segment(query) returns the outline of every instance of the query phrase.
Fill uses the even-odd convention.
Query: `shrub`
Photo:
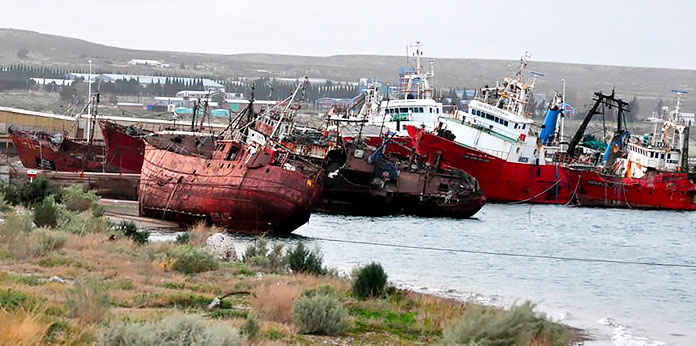
[[[66,242],[68,238],[66,232],[53,231],[46,229],[38,229],[33,235],[36,240],[36,255],[42,256],[52,252],[59,249],[63,247]]]
[[[56,202],[54,196],[48,196],[39,203],[35,204],[33,208],[33,219],[35,224],[39,227],[56,227],[61,219],[69,216],[67,215],[68,211],[63,205]]]
[[[263,237],[258,237],[254,242],[247,246],[242,260],[249,265],[257,268],[261,270],[277,273],[282,272],[285,264],[283,253],[283,244],[279,243],[274,244],[272,248],[269,249],[267,240]]]
[[[444,343],[450,345],[474,344],[481,345],[565,345],[570,343],[572,336],[563,326],[549,321],[544,315],[538,316],[533,312],[534,305],[527,302],[508,311],[471,305],[467,307],[462,317],[445,328],[443,335]]]
[[[373,262],[364,267],[359,270],[354,280],[352,287],[353,295],[361,299],[385,297],[386,293],[387,275],[380,263]]]
[[[36,301],[33,296],[29,296],[22,292],[11,289],[7,289],[5,290],[0,290],[0,311],[7,310],[15,310],[17,309],[30,310],[36,305]]]
[[[31,246],[28,246],[29,234],[33,227],[31,216],[28,212],[19,211],[5,215],[3,222],[0,226],[0,249],[3,249],[16,258],[22,259],[32,256],[32,251]]]
[[[108,312],[109,308],[109,297],[107,291],[104,286],[95,281],[80,281],[75,283],[74,287],[66,292],[66,304],[71,316],[85,322],[100,322]]]
[[[84,235],[90,233],[105,233],[109,231],[109,226],[107,220],[103,217],[94,216],[90,211],[85,211],[79,214],[69,213],[63,218],[59,220],[57,229],[70,233],[80,235]]]
[[[344,333],[348,326],[347,319],[348,313],[337,299],[326,295],[316,295],[311,297],[302,297],[295,303],[293,315],[293,320],[299,331],[304,334],[331,335],[338,335]]]
[[[314,275],[323,275],[326,271],[322,266],[323,259],[321,254],[318,249],[311,250],[307,249],[303,242],[300,242],[297,246],[286,253],[285,260],[291,272],[296,273],[304,273]]]
[[[134,242],[138,244],[144,244],[148,241],[150,233],[145,230],[139,230],[134,222],[130,221],[122,220],[117,229]]]
[[[187,244],[191,240],[191,236],[189,232],[185,232],[185,233],[178,234],[176,238],[175,243],[179,245]]]
[[[260,325],[256,319],[252,316],[247,316],[244,323],[241,325],[240,329],[242,333],[250,338],[255,338],[260,330]]]
[[[171,345],[209,345],[213,346],[234,345],[243,345],[245,340],[235,329],[223,324],[208,326],[204,318],[196,315],[175,314],[160,321],[143,324],[138,323],[118,322],[103,327],[99,339],[99,344],[106,345],[131,345],[138,346]]]
[[[292,321],[292,309],[295,302],[300,293],[300,289],[296,286],[293,286],[286,283],[279,283],[277,284],[257,287],[254,291],[250,302],[252,309],[256,315],[264,319],[277,322],[287,323]]]
[[[94,215],[98,217],[104,214],[105,209],[99,202],[99,198],[93,190],[85,191],[81,185],[70,185],[72,186],[65,187],[60,190],[59,195],[61,202],[66,206],[68,210],[76,212],[83,212],[91,209]]]
[[[181,246],[177,254],[177,258],[172,267],[173,270],[186,274],[194,274],[217,269],[219,265],[217,260],[213,255],[205,251],[197,249],[188,245]]]
[[[0,212],[6,212],[12,210],[12,207],[5,197],[4,191],[0,190]]]
[[[40,202],[45,198],[55,193],[55,189],[46,178],[38,178],[31,182],[25,182],[21,184],[4,184],[0,185],[0,191],[2,191],[7,201],[8,202],[13,205],[22,205],[26,207],[30,207],[36,203]]]

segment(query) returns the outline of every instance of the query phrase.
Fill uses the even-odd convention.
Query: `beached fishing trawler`
[[[496,86],[483,88],[476,99],[471,101],[467,111],[459,110],[453,115],[441,116],[435,131],[429,131],[426,127],[406,126],[414,146],[420,154],[441,160],[442,164],[464,170],[477,179],[489,202],[564,204],[571,202],[578,178],[568,174],[568,168],[553,158],[559,150],[549,139],[555,133],[556,119],[562,111],[563,96],[557,92],[547,111],[547,120],[552,117],[553,121],[546,121],[543,129],[535,126],[528,108],[535,82],[538,74],[532,73],[532,78],[527,78],[525,71],[528,63],[526,54],[521,60],[518,70]]]
[[[92,115],[88,121],[92,127],[88,129],[87,140],[70,137],[67,132],[53,135],[42,131],[32,131],[11,126],[8,130],[18,155],[23,165],[27,168],[69,172],[110,172],[115,173],[120,172],[120,168],[106,164],[106,159],[104,143],[94,139],[94,122],[96,118],[99,98],[99,93],[93,95],[89,102],[75,118],[75,125],[87,108],[94,102],[95,107],[91,108]]]
[[[368,121],[368,125],[379,128],[383,128],[396,133],[399,136],[408,137],[405,126],[424,126],[428,129],[434,128],[439,116],[443,115],[443,104],[434,100],[434,89],[430,83],[434,76],[434,62],[430,60],[430,71],[424,68],[421,62],[423,54],[421,41],[408,46],[408,51],[412,53],[416,65],[406,69],[400,77],[400,88],[398,94],[393,97],[385,97],[381,95],[371,96],[380,99],[379,108],[373,107],[366,112],[361,112],[361,116],[365,117]]]
[[[578,202],[581,206],[656,209],[696,210],[696,173],[688,171],[688,147],[689,125],[680,114],[680,97],[685,91],[674,90],[677,96],[675,109],[654,120],[654,132],[638,137],[633,136],[626,130],[624,112],[629,110],[626,102],[614,96],[596,93],[595,104],[569,145],[568,154],[577,158],[572,173],[579,177],[580,184],[576,194]],[[596,111],[601,105],[610,107],[616,110],[617,128],[603,153],[592,155],[581,153],[575,149],[588,123],[594,114],[604,113]]]
[[[118,168],[121,173],[140,173],[143,161],[144,149],[144,142],[142,138],[152,132],[133,125],[129,126],[120,125],[114,122],[101,120],[98,123],[100,127],[105,148],[105,161],[108,166]]]
[[[314,208],[319,211],[346,214],[371,215],[375,216],[401,214],[432,217],[468,218],[477,213],[483,206],[486,200],[476,180],[461,170],[447,169],[436,163],[432,165],[423,161],[419,155],[412,151],[409,157],[405,158],[395,153],[385,153],[385,147],[392,139],[387,137],[379,147],[370,146],[363,137],[358,136],[344,142],[342,146],[327,157],[326,170],[327,174],[324,180],[324,192]]]
[[[311,207],[321,192],[319,180],[322,168],[297,156],[269,136],[261,143],[250,139],[249,127],[254,123],[253,100],[222,135],[216,137],[202,132],[161,132],[146,136],[144,161],[142,169],[139,194],[140,214],[185,222],[203,219],[237,232],[288,234],[309,220]],[[286,112],[293,104],[292,99],[286,105]]]

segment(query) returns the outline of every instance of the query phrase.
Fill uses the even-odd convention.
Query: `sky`
[[[125,48],[229,54],[244,53],[267,53],[320,56],[347,54],[405,55],[407,43],[423,41],[425,56],[440,58],[518,59],[525,51],[531,52],[532,60],[543,61],[630,66],[696,69],[696,0],[578,0],[574,1],[552,0],[505,1],[501,0],[457,1],[442,0],[352,1],[325,0],[116,0],[0,0],[0,26],[84,39],[92,42]]]

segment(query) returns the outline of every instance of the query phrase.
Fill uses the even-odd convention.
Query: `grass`
[[[300,287],[282,282],[278,282],[271,285],[265,285],[257,287],[253,293],[250,301],[252,310],[259,316],[267,320],[276,322],[287,323],[292,322],[292,311],[295,300],[300,296]]]
[[[205,234],[211,230],[202,224],[191,230],[188,244],[158,243],[137,244],[125,237],[110,238],[111,232],[86,230],[78,232],[65,232],[60,224],[53,229],[26,226],[31,216],[26,209],[19,208],[4,215],[5,222],[18,227],[0,228],[0,237],[10,242],[0,244],[0,297],[0,327],[4,327],[1,321],[11,321],[22,329],[0,333],[0,344],[17,344],[17,340],[37,340],[41,343],[60,344],[93,344],[102,342],[107,333],[117,333],[127,328],[136,331],[151,330],[169,315],[195,315],[206,328],[240,330],[255,344],[401,344],[440,343],[444,341],[443,332],[457,323],[471,306],[456,301],[404,291],[391,292],[384,298],[357,299],[353,296],[351,280],[333,275],[292,274],[287,267],[261,266],[248,262],[214,263],[218,265],[199,265],[208,261],[195,235]],[[328,297],[347,311],[345,333],[334,336],[304,335],[292,318],[297,300],[319,297]],[[265,257],[273,257],[273,261],[282,261],[282,251],[273,250],[274,246],[267,243],[254,249],[266,248]],[[543,334],[549,337],[537,339],[544,345],[547,340],[566,340],[553,333]],[[209,310],[208,306],[215,297],[223,298],[217,308]],[[92,219],[98,218],[87,210],[74,216]],[[47,280],[53,275],[64,279],[64,284]],[[20,245],[32,251],[23,254]],[[259,271],[265,272],[261,277],[256,277]]]

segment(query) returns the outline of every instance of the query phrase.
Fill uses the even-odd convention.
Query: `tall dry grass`
[[[266,320],[284,323],[288,323],[292,321],[292,311],[294,303],[301,293],[300,287],[283,282],[279,282],[275,284],[258,286],[253,292],[250,303],[253,311],[261,318]]]
[[[29,312],[19,310],[13,311],[0,311],[0,345],[5,346],[21,346],[40,345],[49,328],[49,324],[42,322],[37,312],[33,311]]]

